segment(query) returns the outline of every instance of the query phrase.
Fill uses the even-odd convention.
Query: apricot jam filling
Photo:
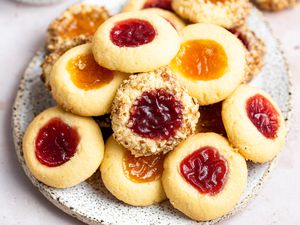
[[[216,148],[210,146],[206,146],[199,149],[195,151],[191,154],[184,158],[180,164],[180,172],[183,178],[191,185],[198,190],[201,194],[205,194],[214,195],[220,192],[223,188],[227,180],[229,169],[228,163],[226,159],[222,156],[221,156]]]
[[[149,182],[154,181],[160,179],[163,169],[163,164],[164,158],[163,154],[147,156],[136,157],[129,152],[131,151],[126,151],[126,152],[123,158],[123,170],[127,177],[134,182],[139,183]]]
[[[141,96],[137,98],[132,107],[130,111],[130,116],[128,124],[131,128],[133,132],[144,138],[148,138],[156,140],[167,140],[175,135],[177,131],[181,126],[183,121],[183,106],[181,101],[177,100],[173,94],[168,92],[163,89],[154,90],[143,92]]]
[[[112,42],[116,45],[120,47],[136,47],[147,44],[153,41],[156,35],[156,31],[155,29],[148,21],[139,19],[126,19],[128,20],[121,21],[116,23],[112,29],[110,33],[110,38]]]
[[[247,114],[252,123],[253,123],[260,133],[264,135],[266,138],[273,139],[277,137],[277,132],[279,128],[279,114],[275,108],[269,100],[263,96],[259,94],[256,94],[248,99],[246,103],[246,108]]]
[[[230,2],[232,0],[210,0],[208,1],[214,4],[222,3],[223,4],[227,2]]]
[[[150,8],[160,8],[165,10],[172,11],[171,2],[173,0],[147,0],[143,6],[143,9]]]
[[[220,44],[213,40],[192,40],[186,42],[182,44],[179,52],[176,56],[171,63],[171,68],[178,70],[186,77],[192,80],[198,80],[207,81],[217,79],[223,76],[227,70],[228,66],[228,61],[226,53],[224,49]]]
[[[50,167],[54,167],[59,166],[70,160],[76,152],[80,139],[78,132],[76,128],[71,127],[59,118],[53,118],[45,125],[40,129],[35,140],[35,153],[36,157],[40,163],[46,166]]]
[[[90,12],[81,12],[74,14],[72,20],[60,31],[60,35],[64,38],[72,38],[76,37],[80,35],[85,35],[90,36],[94,35],[94,34],[99,26],[105,21],[102,17],[98,16],[97,13],[92,12],[88,11]]]
[[[205,106],[200,106],[199,110],[200,112],[200,117],[199,121],[197,125],[197,130],[200,132],[212,132],[220,134],[226,137],[227,135],[223,124],[221,112],[222,110],[222,102],[214,104]]]
[[[100,66],[94,59],[93,55],[91,54],[83,54],[70,59],[67,65],[67,71],[69,72],[72,81],[78,88],[86,90],[96,89],[107,84],[112,81],[112,80],[114,76],[113,72],[107,69]]]

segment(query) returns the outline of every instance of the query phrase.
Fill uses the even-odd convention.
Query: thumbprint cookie
[[[245,159],[239,153],[235,152],[225,138],[215,133],[200,133],[190,137],[177,146],[174,151],[170,152],[166,157],[164,163],[164,169],[162,177],[162,181],[165,192],[171,203],[174,207],[192,219],[200,221],[205,221],[215,219],[220,217],[231,211],[235,206],[239,200],[246,186],[247,180],[247,167]]]
[[[214,104],[205,106],[201,106],[199,107],[200,117],[196,127],[196,133],[202,133],[213,132],[221,135],[225,137],[227,136],[223,123],[222,118],[221,111],[222,113],[222,102],[221,102]]]
[[[299,0],[253,0],[253,1],[257,7],[263,10],[270,11],[278,11],[283,10],[289,8],[291,8],[295,6]]]
[[[256,162],[263,163],[272,160],[284,146],[286,133],[285,124],[283,117],[279,108],[269,95],[263,91],[246,85],[241,85],[230,97],[224,101],[222,109],[222,116],[225,128],[230,142],[239,149],[240,153],[247,159]]]
[[[128,1],[124,8],[123,9],[124,12],[137,11],[144,9],[153,8],[159,8],[165,10],[172,11],[172,9],[171,4],[172,0],[128,0]]]
[[[128,77],[128,75],[117,71],[111,71],[98,65],[93,56],[92,51],[92,44],[89,43],[72,48],[60,57],[52,68],[50,76],[50,83],[52,96],[61,107],[67,111],[83,116],[99,116],[110,112],[111,105],[115,94],[119,86],[123,80]]]
[[[246,52],[244,47],[237,37],[225,29],[215,25],[198,23],[200,24],[189,25],[179,32],[181,37],[181,47],[177,55],[170,64],[170,68],[177,77],[180,83],[187,88],[189,94],[198,100],[199,105],[207,105],[216,103],[221,101],[228,97],[240,84],[244,78],[246,69],[246,63],[245,56]]]
[[[161,202],[166,199],[166,197],[161,182],[161,176],[163,169],[163,162],[164,158],[163,154],[148,156],[135,157],[126,149],[115,141],[112,136],[111,136],[106,143],[105,148],[104,158],[100,168],[102,180],[107,189],[118,199],[130,205],[137,206],[146,206]]]
[[[264,64],[265,49],[265,45],[263,41],[259,38],[256,35],[253,31],[251,31],[247,25],[243,25],[243,26],[238,27],[228,30],[232,33],[238,37],[238,38],[243,44],[246,50],[246,60],[248,68],[244,79],[244,83],[247,83],[251,81],[253,77],[259,73],[262,68]]]
[[[116,70],[129,73],[146,72],[151,71],[160,67],[168,64],[176,54],[180,46],[180,39],[174,27],[161,16],[151,13],[141,11],[135,12],[122,13],[110,18],[99,27],[93,39],[93,51],[95,59],[100,65],[111,70]]]
[[[27,128],[23,140],[23,153],[26,164],[33,176],[40,181],[52,187],[61,188],[66,188],[76,185],[90,177],[99,167],[103,157],[104,151],[104,144],[101,132],[96,122],[91,118],[77,116],[62,110],[56,107],[54,107],[44,111],[35,118],[33,120]]]
[[[143,73],[135,75],[131,75],[128,80],[124,81],[118,90],[113,102],[111,114],[112,122],[112,128],[114,132],[114,136],[117,141],[136,156],[146,156],[154,154],[165,153],[169,152],[178,144],[194,132],[199,117],[198,106],[195,99],[189,96],[184,88],[179,85],[177,81],[172,75],[171,71],[164,68],[153,72]]]
[[[166,20],[178,31],[182,30],[186,25],[186,24],[183,20],[173,13],[169,11],[161,9],[155,8],[151,8],[143,10],[145,12],[149,12],[154,13],[162,17]]]
[[[187,19],[194,23],[206,23],[215,24],[227,28],[232,28],[244,24],[250,10],[250,5],[248,0],[196,0],[172,0],[172,6],[175,12],[180,16],[185,19]]]
[[[50,52],[59,50],[60,49],[68,49],[73,46],[74,41],[80,43],[91,41],[93,36],[99,25],[109,18],[109,15],[106,9],[103,7],[95,5],[83,4],[75,4],[65,11],[64,11],[62,15],[50,24],[48,30],[46,47]]]

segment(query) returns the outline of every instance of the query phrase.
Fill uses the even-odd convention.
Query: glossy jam
[[[94,13],[88,12],[84,13],[80,12],[76,14],[75,13],[73,19],[67,24],[66,25],[62,31],[61,29],[60,35],[65,38],[73,38],[82,35],[92,36],[96,31],[99,26],[104,22],[103,18],[102,18],[98,16]]]
[[[231,0],[209,0],[210,2],[214,4],[221,3],[222,3],[222,4],[227,2],[228,1],[229,2]]]
[[[131,180],[137,183],[149,182],[154,181],[160,179],[163,169],[163,163],[164,157],[162,154],[149,156],[136,157],[131,154],[130,151],[127,151],[124,156],[123,159],[123,169],[127,177]]]
[[[82,54],[84,55],[79,55],[74,58],[70,59],[67,65],[67,70],[70,74],[72,82],[79,88],[82,89],[87,90],[96,89],[107,84],[112,80],[114,76],[113,72],[109,70],[98,65],[94,58],[92,54]]]
[[[53,118],[45,125],[40,129],[35,140],[35,154],[39,162],[49,167],[54,167],[59,166],[70,160],[74,155],[80,140],[80,138],[76,128],[71,127],[60,119],[58,118]]]
[[[177,130],[181,127],[183,118],[183,106],[181,102],[175,98],[173,94],[169,93],[162,89],[157,89],[151,91],[142,93],[142,95],[136,100],[131,109],[129,123],[128,123],[133,131],[135,133],[142,137],[147,138],[158,140],[167,140],[176,134]]]
[[[197,127],[198,132],[212,132],[220,134],[223,136],[227,136],[223,123],[222,118],[221,112],[222,110],[222,102],[211,105],[204,106],[200,106],[199,110],[200,112],[200,118]]]
[[[144,9],[149,8],[160,8],[165,10],[172,11],[171,2],[173,0],[147,0],[144,5],[143,7]]]
[[[241,32],[235,29],[230,29],[229,31],[237,37],[243,44],[247,50],[250,50],[250,46],[248,41],[245,35]]]
[[[205,194],[214,195],[220,192],[223,188],[227,180],[228,173],[229,171],[229,167],[226,159],[219,154],[218,150],[213,147],[207,146],[199,149],[195,151],[190,155],[183,159],[180,165],[180,171],[185,180],[200,192],[200,193]]]
[[[111,41],[116,45],[120,47],[136,47],[147,44],[153,41],[156,35],[156,31],[155,29],[148,21],[139,19],[128,19],[123,21],[122,21],[115,24],[115,25],[112,29],[110,35]]]
[[[183,43],[178,54],[171,63],[172,68],[180,71],[183,75],[192,80],[198,80],[207,81],[217,79],[223,76],[226,71],[228,67],[227,55],[224,49],[221,45],[216,42],[212,40],[191,40]]]
[[[272,104],[268,99],[263,96],[259,94],[258,94],[249,98],[246,103],[246,109],[248,117],[255,126],[266,138],[273,139],[277,137],[277,133],[279,126],[279,114]]]

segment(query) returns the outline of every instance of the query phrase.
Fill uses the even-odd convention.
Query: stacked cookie
[[[67,188],[82,182],[90,176],[100,167],[102,180],[109,191],[120,200],[133,206],[145,206],[160,202],[168,198],[173,206],[191,218],[197,220],[209,220],[217,218],[231,211],[239,200],[247,184],[247,167],[246,160],[262,163],[272,160],[284,145],[285,135],[285,125],[279,108],[269,95],[262,91],[241,83],[251,80],[248,67],[257,63],[257,58],[251,54],[251,49],[256,49],[256,36],[244,25],[240,26],[248,14],[248,1],[192,1],[149,1],[142,1],[130,1],[125,8],[126,12],[110,17],[102,15],[105,9],[101,8],[102,16],[79,16],[75,13],[65,26],[70,27],[70,31],[47,40],[62,40],[61,43],[68,43],[66,48],[59,45],[56,50],[51,49],[52,44],[48,43],[49,54],[44,63],[44,78],[49,89],[58,106],[44,111],[33,120],[26,130],[23,141],[24,158],[29,169],[37,179],[50,186],[61,188]],[[110,115],[112,134],[105,143],[100,129],[93,117],[108,129],[107,115]],[[97,30],[92,26],[87,29],[86,24],[97,24]],[[186,26],[184,19],[189,19],[192,24]],[[84,44],[77,42],[78,37],[82,37]],[[251,72],[260,70],[253,67]]]

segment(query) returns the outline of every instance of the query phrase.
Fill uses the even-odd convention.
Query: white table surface
[[[50,6],[29,6],[9,0],[0,0],[0,118],[1,122],[0,135],[0,225],[51,225],[55,224],[64,225],[78,225],[82,223],[65,214],[46,200],[29,181],[25,175],[17,160],[12,140],[10,120],[11,120],[11,109],[20,78],[27,64],[36,51],[43,45],[47,26],[52,19],[60,12],[74,1],[69,0]],[[293,225],[300,224],[300,148],[300,96],[300,4],[294,9],[272,14],[266,14],[267,19],[271,24],[275,34],[281,41],[292,71],[294,88],[294,114],[286,148],[280,155],[277,166],[270,177],[264,185],[258,196],[249,204],[247,208],[233,217],[221,223],[223,225],[239,225],[243,224],[268,225]]]

